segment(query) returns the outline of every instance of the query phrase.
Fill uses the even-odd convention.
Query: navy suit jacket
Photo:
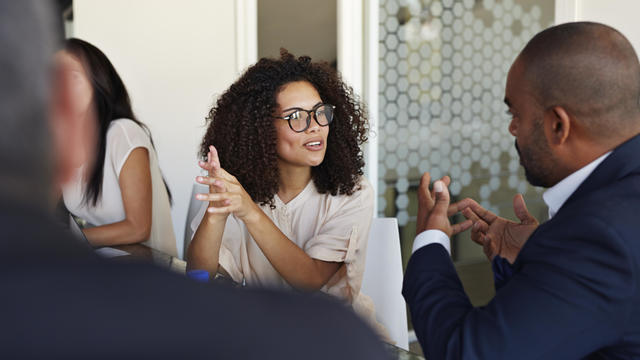
[[[572,195],[553,218],[538,227],[525,244],[513,266],[513,272],[488,305],[474,309],[465,293],[448,254],[442,245],[432,244],[417,250],[410,259],[403,284],[403,294],[410,307],[414,328],[428,359],[565,359],[598,358],[621,359],[640,358],[640,135],[617,147],[594,171]]]
[[[307,294],[293,294],[262,290],[250,290],[197,283],[184,277],[149,265],[106,261],[98,258],[56,226],[55,221],[39,211],[8,203],[0,198],[0,359],[36,358],[57,359],[330,359],[387,359],[388,355],[376,335],[343,304]]]

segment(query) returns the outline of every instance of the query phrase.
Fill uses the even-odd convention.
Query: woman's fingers
[[[211,161],[212,157],[211,151],[210,150],[207,154],[207,160],[205,161],[198,161],[198,164],[202,169],[207,171],[210,176],[213,176],[215,172],[215,168]]]
[[[216,170],[221,167],[220,164],[219,156],[216,148],[212,145],[209,146],[209,150],[208,160],[212,167]]]
[[[197,176],[196,178],[196,182],[197,182],[204,185],[215,185],[217,181],[216,178],[208,176]]]
[[[216,175],[216,171],[219,166],[219,160],[217,156],[217,150],[214,154],[211,150],[212,149],[216,149],[212,146],[210,146],[210,150],[207,154],[207,157],[206,161],[198,161],[198,165],[204,170],[208,171],[209,175],[212,176]]]
[[[209,207],[207,210],[207,212],[215,214],[225,214],[232,213],[234,210],[234,206],[227,204],[227,206],[217,207]]]
[[[223,179],[229,182],[236,182],[236,179],[224,169],[220,167],[217,167],[215,176]]]
[[[199,162],[200,167],[208,171],[210,176],[222,178],[230,182],[236,182],[236,179],[224,169],[222,168],[217,149],[212,145],[209,146],[209,151],[207,154],[207,162]]]
[[[197,194],[195,198],[201,201],[208,202],[210,203],[208,209],[216,208],[220,208],[231,207],[233,202],[232,202],[230,194],[226,193],[215,193],[213,194],[209,193],[204,194]],[[211,213],[215,211],[209,211]],[[226,212],[221,212],[224,213]]]
[[[229,181],[235,181],[235,178],[224,169],[221,166],[218,153],[215,147],[211,145],[209,148],[210,148],[210,152],[212,157],[212,164],[214,167],[216,176],[220,177]]]
[[[214,202],[225,201],[230,200],[231,196],[229,193],[201,193],[196,195],[196,199],[198,200],[210,202]]]
[[[211,171],[212,169],[211,165],[208,163],[210,162],[200,161],[199,160],[198,164],[202,169],[207,171]]]
[[[220,187],[226,188],[227,182],[223,179],[217,177],[207,176],[200,176],[196,177],[196,182],[197,182],[204,185]]]
[[[229,188],[224,180],[208,176],[196,176],[196,182],[210,187],[210,191],[215,193],[228,192]]]

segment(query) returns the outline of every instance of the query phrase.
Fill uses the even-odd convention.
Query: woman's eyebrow
[[[286,112],[292,110],[303,110],[302,108],[298,107],[290,107],[292,108],[288,108],[281,111],[284,112]]]
[[[283,112],[289,111],[292,110],[307,110],[300,107],[292,107],[290,108],[284,109]],[[323,103],[320,100],[319,102],[315,104],[312,108],[312,109]]]

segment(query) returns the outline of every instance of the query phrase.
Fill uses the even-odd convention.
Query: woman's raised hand
[[[209,202],[208,212],[215,215],[219,215],[225,217],[232,213],[242,220],[246,220],[250,216],[256,213],[254,211],[260,211],[249,195],[235,177],[221,167],[217,151],[214,146],[210,145],[206,162],[200,161],[199,166],[203,169],[208,171],[208,176],[197,176],[196,182],[209,186],[209,193],[195,195],[198,200]]]

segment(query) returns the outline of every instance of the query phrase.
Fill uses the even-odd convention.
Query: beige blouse
[[[369,298],[360,292],[365,265],[366,248],[373,214],[374,196],[372,187],[364,177],[360,182],[361,188],[350,196],[344,195],[333,196],[329,194],[320,194],[312,181],[293,199],[286,204],[275,194],[275,210],[267,206],[259,206],[281,231],[312,258],[324,261],[345,263],[321,290],[346,301],[375,328],[381,327],[375,321],[373,304]],[[230,214],[225,227],[219,257],[219,264],[227,271],[234,281],[252,286],[272,287],[291,289],[289,285],[274,268],[253,239],[244,223]],[[191,225],[194,234],[204,215],[208,204],[205,201]]]

